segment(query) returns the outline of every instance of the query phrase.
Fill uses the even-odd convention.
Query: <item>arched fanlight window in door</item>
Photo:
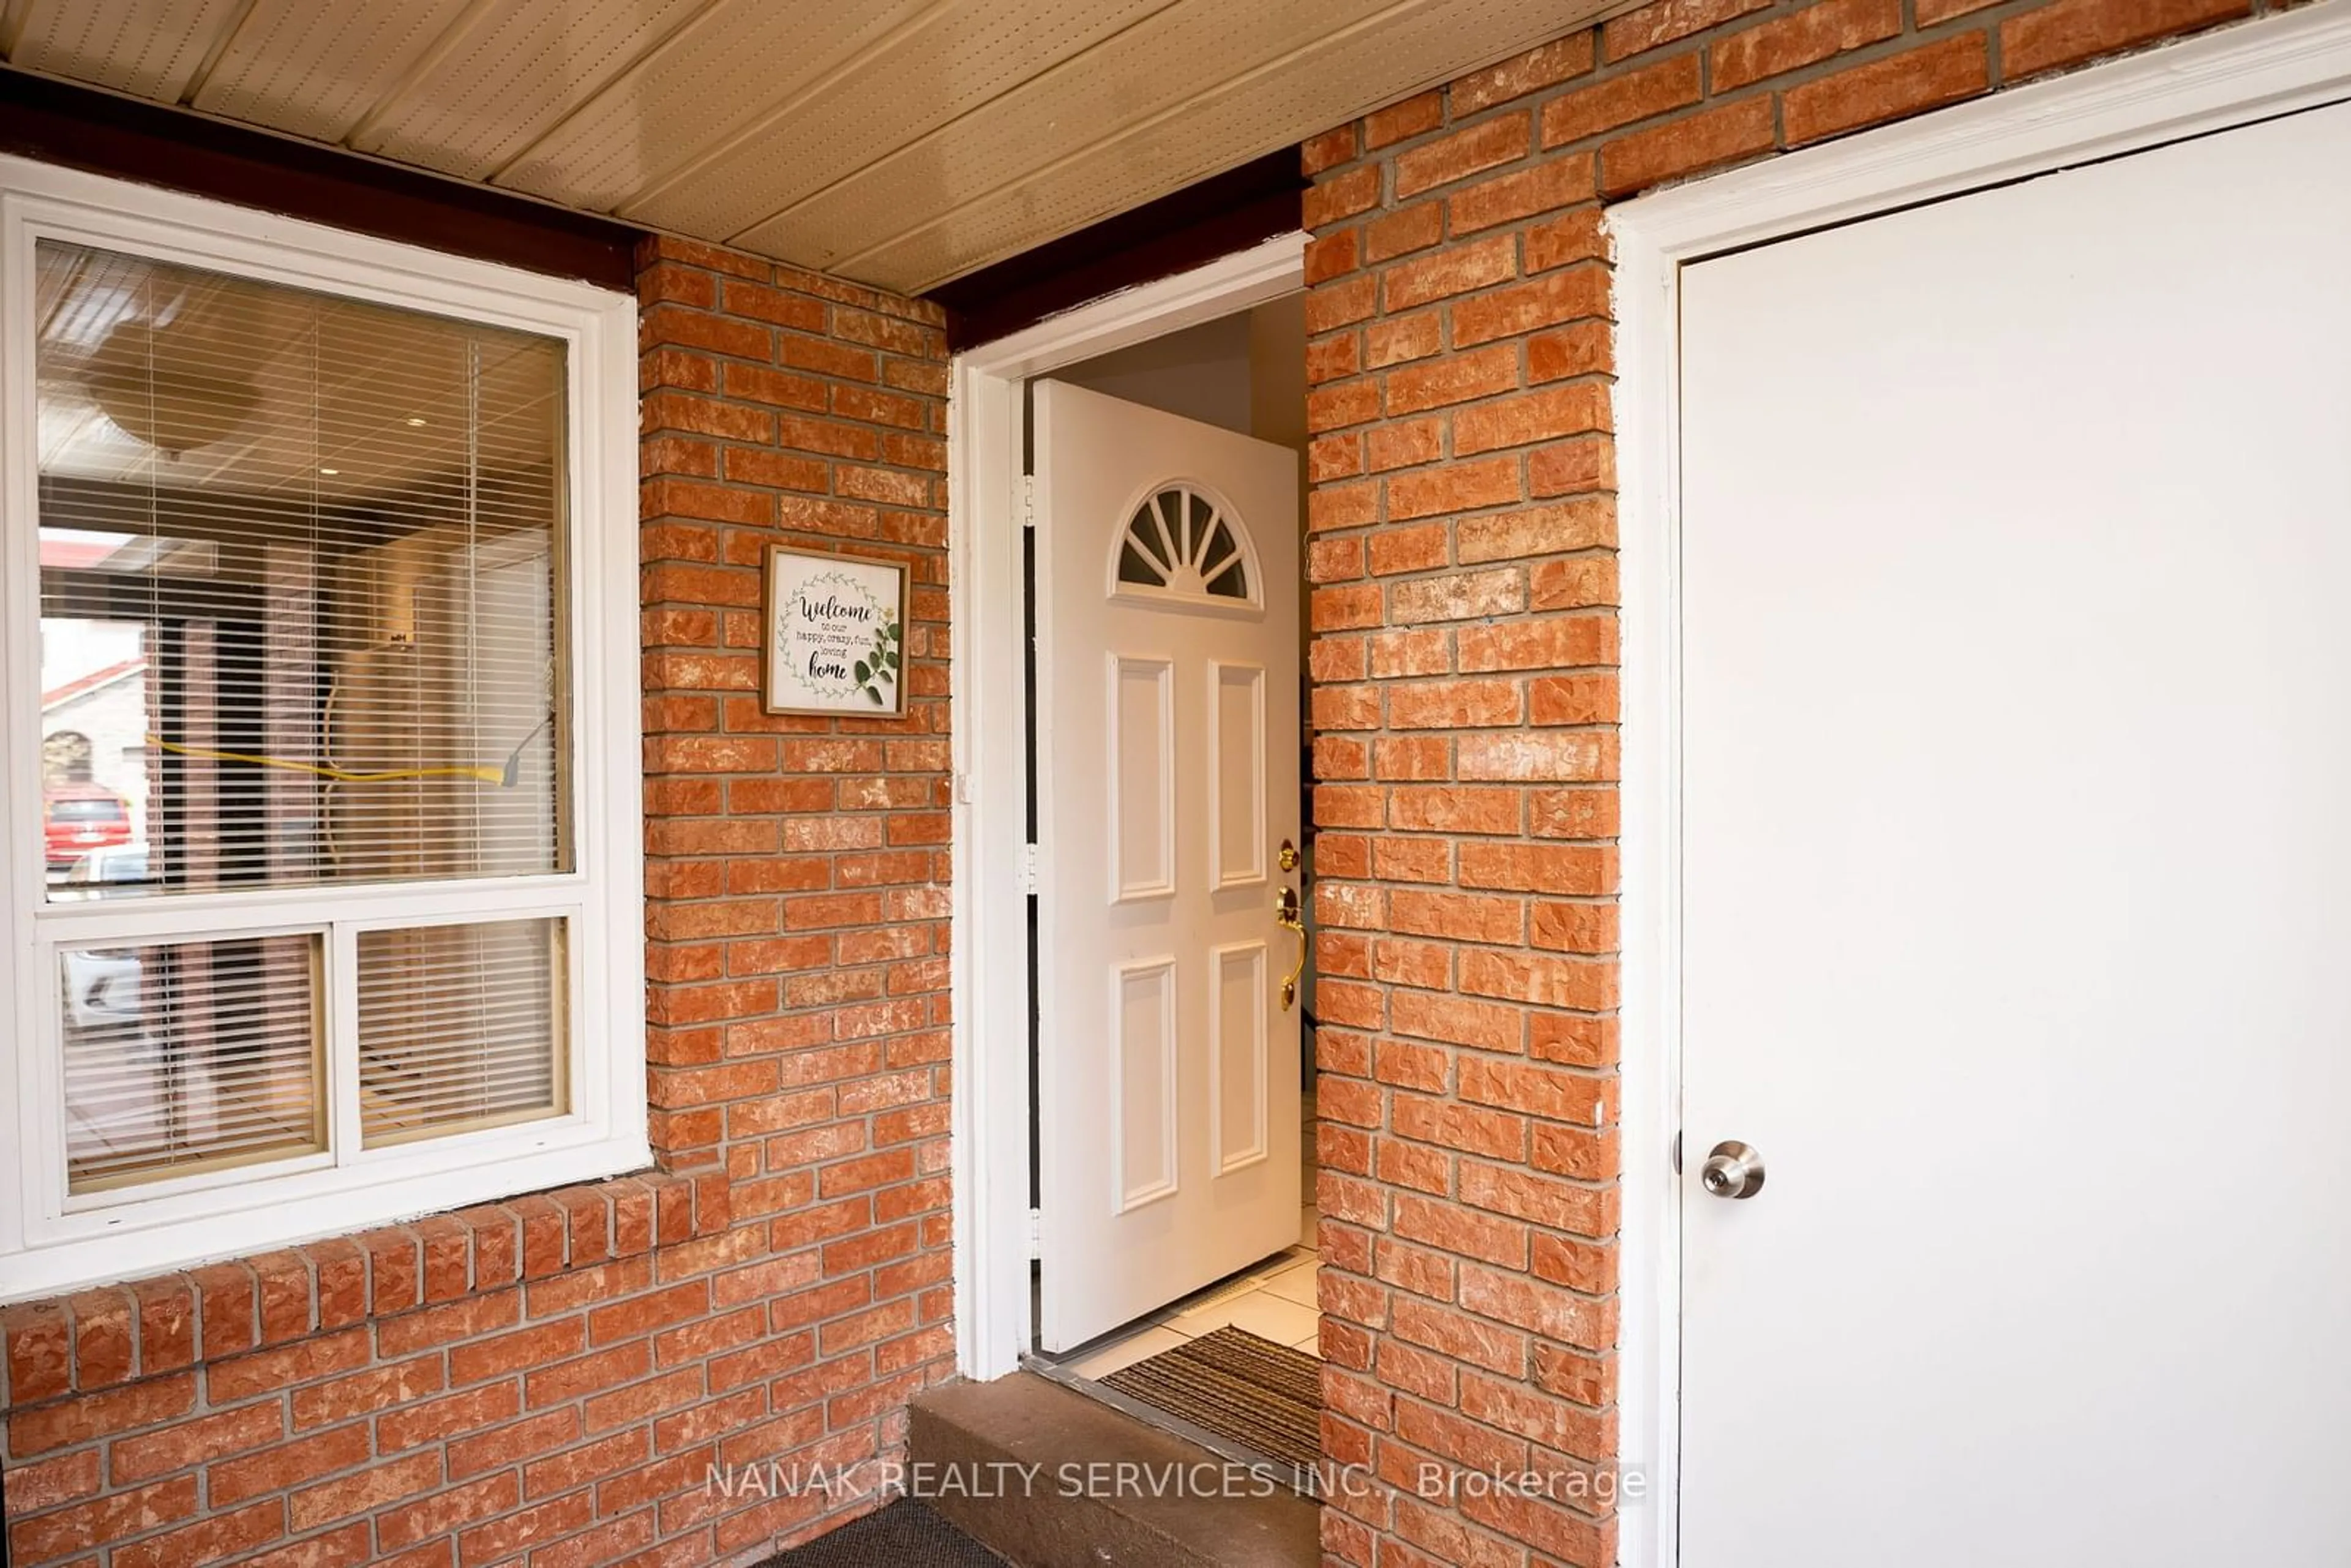
[[[1114,592],[1123,597],[1176,599],[1220,607],[1240,608],[1261,603],[1254,548],[1240,519],[1213,497],[1187,482],[1173,481],[1155,487],[1136,506],[1119,540]]]

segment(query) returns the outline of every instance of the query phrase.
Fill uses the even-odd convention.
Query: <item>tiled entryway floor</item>
[[[1314,1303],[1319,1264],[1312,1250],[1295,1247],[1239,1275],[1144,1320],[1125,1331],[1126,1336],[1085,1353],[1061,1364],[1082,1376],[1097,1378],[1228,1324],[1318,1355],[1319,1312]]]
[[[1319,1356],[1319,1312],[1317,1302],[1315,1109],[1311,1091],[1304,1098],[1301,1150],[1304,1203],[1301,1217],[1301,1243],[1238,1275],[1228,1279],[1127,1326],[1120,1334],[1061,1364],[1064,1369],[1088,1378],[1098,1378],[1228,1324]]]

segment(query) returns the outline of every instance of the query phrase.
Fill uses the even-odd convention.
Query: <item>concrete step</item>
[[[987,1384],[954,1383],[925,1393],[912,1405],[909,1448],[913,1480],[925,1502],[960,1529],[1022,1568],[1313,1568],[1320,1561],[1318,1505],[1217,1454],[1025,1371]]]

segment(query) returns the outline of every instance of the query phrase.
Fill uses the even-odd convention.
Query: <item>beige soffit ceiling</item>
[[[1357,113],[1520,51],[1639,0],[4,0],[0,48],[14,66],[293,135],[899,290],[916,293],[1316,133]]]

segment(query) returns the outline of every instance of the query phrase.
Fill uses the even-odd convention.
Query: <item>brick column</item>
[[[947,1145],[949,786],[944,333],[936,307],[709,247],[663,239],[643,256],[643,498],[650,1091],[655,1154],[669,1169],[724,1168],[742,1269],[726,1300],[762,1305],[760,1350],[772,1379],[732,1450],[841,1463],[897,1452],[909,1396],[952,1371]],[[770,543],[908,565],[904,716],[888,718],[764,715],[758,695],[762,559]],[[768,1511],[780,1523],[810,1518],[809,1499],[779,1499]]]
[[[1506,1539],[1578,1563],[1607,1562],[1614,1543],[1604,1512],[1552,1501],[1431,1494],[1421,1467],[1575,1474],[1614,1458],[1615,967],[1617,643],[1607,299],[1591,156],[1539,160],[1528,109],[1485,114],[1537,71],[1588,63],[1592,40],[1580,35],[1501,72],[1411,100],[1310,143],[1310,544],[1319,869],[1326,1439],[1332,1459],[1370,1466],[1386,1486],[1325,1511],[1325,1547],[1345,1562],[1399,1561],[1519,1561]]]

